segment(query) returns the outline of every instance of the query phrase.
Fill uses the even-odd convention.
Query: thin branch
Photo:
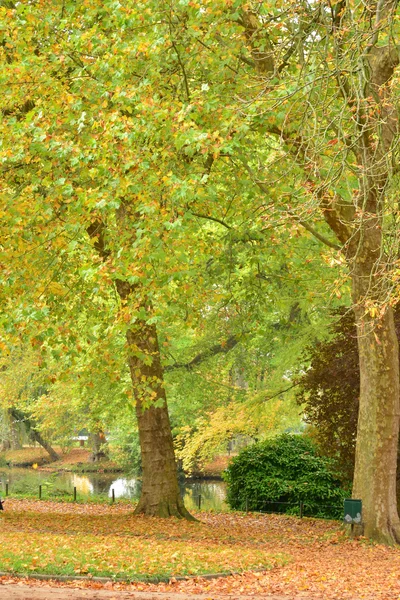
[[[198,38],[196,38],[196,41],[202,46],[210,51],[214,54],[216,54],[214,50],[208,45]],[[240,73],[239,72],[239,71],[235,69],[231,66],[227,64],[223,66],[225,66],[229,69],[236,74]],[[236,58],[241,58],[237,56],[236,56]],[[226,45],[225,42],[224,45]]]
[[[239,54],[234,54],[234,55],[237,59],[254,68],[256,65],[255,61],[245,56],[241,53]],[[225,41],[221,35],[217,34],[215,37],[220,43],[222,45],[225,47],[229,47],[229,44]],[[210,49],[209,47],[204,44],[203,45]],[[234,72],[238,73],[238,70]]]
[[[166,372],[178,369],[183,368],[190,370],[195,366],[216,355],[222,353],[227,353],[236,346],[239,342],[239,338],[236,336],[230,336],[227,340],[220,344],[216,344],[209,349],[196,355],[191,361],[184,363],[174,363],[176,364],[165,366],[164,371]]]
[[[17,164],[6,167],[1,170],[2,175],[3,174],[15,169],[18,169],[26,165],[24,164],[26,163],[17,163]]]
[[[295,218],[297,222],[301,225],[308,231],[316,238],[327,246],[337,250],[340,250],[341,247],[337,244],[331,241],[323,235],[321,234],[305,221],[300,219]],[[253,180],[263,193],[268,195],[269,191],[263,182],[257,179],[253,170],[248,163],[244,157],[240,156],[243,165]],[[273,133],[279,133],[278,131]]]
[[[271,396],[265,398],[264,401],[268,401],[273,399],[290,390],[300,385],[300,382],[296,382],[289,387],[279,391]]]
[[[212,216],[199,213],[195,212],[191,210],[190,213],[194,216],[215,222],[220,224],[229,230],[231,230],[233,226],[231,226],[224,221],[218,218]]]
[[[334,249],[339,250],[341,249],[341,246],[331,241],[327,238],[321,234],[311,226],[307,222],[302,220],[298,220],[298,223],[304,228],[308,231],[317,239],[327,246]]]
[[[184,82],[185,91],[186,91],[187,100],[190,104],[191,99],[190,90],[189,90],[187,74],[186,73],[185,67],[181,59],[179,51],[176,45],[175,41],[171,40],[172,47],[173,47],[177,56],[178,61],[181,68],[182,73]]]

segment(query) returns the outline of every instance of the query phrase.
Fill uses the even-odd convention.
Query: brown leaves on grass
[[[357,598],[387,600],[398,600],[400,596],[400,553],[398,549],[368,544],[366,540],[353,541],[346,539],[337,523],[275,515],[258,516],[234,514],[199,514],[200,523],[191,523],[174,520],[164,520],[134,516],[129,506],[77,505],[20,501],[10,501],[0,523],[4,549],[9,550],[10,544],[32,558],[34,549],[38,558],[33,566],[38,571],[57,565],[59,570],[65,565],[77,571],[94,573],[93,563],[99,573],[106,570],[105,555],[109,554],[109,567],[113,573],[140,575],[163,574],[195,574],[201,572],[247,569],[269,565],[274,568],[262,573],[247,573],[217,579],[205,580],[200,578],[157,584],[136,583],[132,585],[110,584],[117,589],[128,589],[193,593],[248,595],[274,594],[331,600]],[[54,549],[64,545],[75,549],[74,554],[58,553]],[[79,587],[92,586],[95,582],[80,582]],[[47,564],[40,563],[42,556],[46,556]]]
[[[95,506],[82,507],[75,513],[74,506],[46,503],[14,503],[11,510],[2,515],[2,539],[4,548],[0,555],[0,571],[70,575],[78,574],[139,579],[143,579],[222,572],[240,571],[257,568],[270,568],[285,561],[284,557],[268,550],[259,544],[253,544],[231,536],[223,530],[213,535],[210,528],[200,523],[191,523],[174,520],[168,521],[134,516],[131,512]],[[21,512],[21,506],[37,506],[42,511],[45,507],[52,512]],[[85,507],[91,510],[84,512]]]

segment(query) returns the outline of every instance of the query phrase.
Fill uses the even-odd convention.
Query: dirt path
[[[97,589],[80,589],[68,587],[51,587],[47,585],[39,586],[30,586],[23,584],[4,584],[0,586],[0,600],[223,600],[301,600],[308,600],[303,596],[239,596],[235,594],[222,596],[211,594],[191,594],[191,595],[175,593],[139,592],[140,591],[130,592],[114,590]]]

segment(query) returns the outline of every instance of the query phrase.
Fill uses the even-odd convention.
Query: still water
[[[91,473],[79,474],[63,472],[57,473],[52,473],[27,469],[0,469],[0,492],[4,497],[6,485],[8,482],[9,495],[32,494],[38,493],[40,484],[42,488],[42,498],[61,498],[73,495],[73,488],[76,487],[78,499],[94,495],[112,498],[112,490],[116,499],[121,498],[135,500],[139,499],[141,484],[140,479],[120,473]],[[190,481],[181,480],[180,484],[181,492],[187,508],[192,510],[198,507],[200,495],[201,508],[205,510],[223,510],[227,508],[225,503],[226,491],[226,484],[221,481],[208,480]]]

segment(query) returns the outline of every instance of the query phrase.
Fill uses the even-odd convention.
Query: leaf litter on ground
[[[167,520],[133,515],[133,507],[125,505],[77,505],[49,502],[8,500],[6,511],[0,517],[2,552],[0,556],[0,570],[10,572],[0,583],[12,580],[11,572],[84,575],[103,575],[142,579],[132,584],[115,583],[101,584],[90,580],[63,584],[70,586],[154,591],[167,592],[248,595],[262,595],[273,594],[331,600],[354,599],[400,600],[400,549],[371,544],[365,539],[352,540],[347,538],[340,523],[280,515],[258,515],[238,513],[199,513],[195,523],[172,519]],[[201,574],[233,571],[241,573],[212,580],[201,578]],[[145,583],[149,577],[170,577],[169,582]],[[173,576],[199,576],[181,581]]]

